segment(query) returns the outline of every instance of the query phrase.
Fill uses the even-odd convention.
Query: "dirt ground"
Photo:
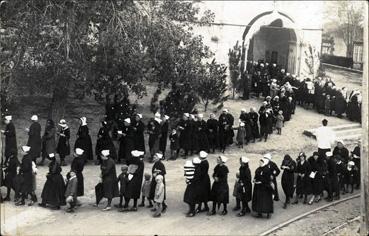
[[[15,207],[11,201],[1,205],[1,235],[7,235],[156,235],[255,235],[267,230],[291,218],[324,204],[324,202],[320,202],[311,206],[300,204],[296,206],[291,206],[286,210],[282,209],[282,202],[274,202],[274,213],[270,219],[257,219],[250,215],[240,218],[231,210],[235,204],[235,200],[230,195],[229,213],[225,216],[218,215],[211,217],[202,214],[192,218],[186,218],[187,206],[183,201],[185,186],[183,174],[184,159],[173,161],[165,162],[167,170],[167,197],[168,211],[160,218],[153,218],[151,212],[146,208],[140,208],[138,212],[120,213],[114,209],[109,212],[103,212],[93,207],[94,197],[94,186],[98,183],[99,167],[91,164],[87,165],[84,170],[85,182],[85,196],[80,198],[83,205],[73,214],[65,213],[64,209],[59,211],[54,211],[35,206],[29,207]],[[280,166],[283,156],[288,153],[295,159],[300,151],[304,151],[310,156],[315,149],[315,140],[302,135],[303,130],[319,127],[322,119],[326,117],[313,111],[298,107],[291,121],[287,122],[282,131],[282,135],[273,134],[267,142],[258,142],[254,144],[250,144],[241,149],[233,146],[224,153],[229,159],[227,165],[230,171],[229,179],[230,193],[232,193],[235,176],[239,166],[239,156],[246,155],[250,160],[250,167],[253,175],[262,153],[271,152],[276,163]],[[71,145],[73,146],[78,125],[78,120],[71,117],[88,116],[91,136],[95,144],[100,118],[101,120],[103,112],[103,107],[97,105],[91,98],[80,101],[71,100],[67,112],[66,117],[71,128]],[[13,116],[17,131],[18,145],[20,146],[26,143],[26,134],[23,130],[31,124],[27,119],[34,111],[41,115],[41,124],[44,128],[45,120],[45,100],[41,98],[25,99],[26,106],[16,110]],[[236,122],[241,108],[260,107],[261,100],[253,99],[248,101],[234,100],[227,101],[225,105],[235,117]],[[47,167],[39,167],[39,173],[37,179],[37,196],[40,196],[46,177]],[[151,115],[148,108],[150,97],[139,101],[139,111],[147,117]],[[329,125],[350,124],[349,120],[328,117]],[[210,164],[209,174],[212,174],[216,161],[217,154],[213,154],[208,157]],[[145,162],[145,172],[150,172],[151,164]],[[283,192],[279,184],[279,192],[282,201],[285,198]],[[63,174],[66,174],[70,167],[63,167]],[[353,148],[352,144],[348,144],[349,151]],[[118,199],[114,199],[113,204],[117,203]],[[71,158],[67,158],[68,164]],[[116,170],[120,170],[119,164]],[[351,82],[347,82],[349,87]]]

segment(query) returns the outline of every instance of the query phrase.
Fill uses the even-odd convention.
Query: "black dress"
[[[311,172],[311,168],[310,164],[307,160],[302,163],[303,162],[299,161],[297,162],[296,173],[298,174],[296,184],[296,194],[299,195],[303,195],[303,194],[307,195],[312,193],[312,181],[311,181],[309,176]]]
[[[65,205],[65,185],[63,176],[61,174],[62,169],[61,168],[58,162],[54,159],[50,162],[49,167],[49,171],[47,175],[47,179],[41,194],[42,202],[53,206],[60,206]]]
[[[200,202],[205,202],[206,204],[209,200],[211,188],[211,184],[210,179],[208,172],[209,168],[209,163],[207,160],[203,160],[200,164],[200,186],[201,184],[199,199]]]
[[[310,178],[309,176],[312,186],[312,193],[315,195],[319,195],[322,193],[324,186],[322,175],[322,172],[323,168],[320,164],[319,159],[315,160],[313,156],[312,156],[308,158],[308,161],[311,167],[311,171],[316,173],[314,178]]]
[[[89,134],[89,130],[86,124],[82,126],[80,126],[77,133],[77,140],[75,141],[74,150],[77,148],[84,150],[84,153],[87,160],[93,160],[93,156],[92,143],[91,138]]]
[[[282,188],[286,196],[287,197],[292,198],[295,190],[294,185],[294,174],[296,166],[296,165],[295,161],[291,160],[283,160],[282,165],[283,166],[287,166],[290,168],[288,169],[284,169],[283,171],[281,180],[282,184]]]
[[[189,151],[191,148],[191,128],[188,120],[180,120],[178,124],[178,126],[180,130],[180,135],[179,139],[180,147],[181,148],[185,151]]]
[[[168,121],[167,120],[166,122],[162,123],[161,128],[161,135],[159,141],[159,149],[163,154],[165,156],[166,147],[167,145],[167,141],[169,125]]]
[[[145,152],[145,144],[144,135],[145,127],[144,123],[140,120],[140,121],[134,123],[133,127],[134,129],[134,140],[135,150],[141,151]]]
[[[33,191],[33,179],[32,162],[32,158],[29,154],[25,154],[27,155],[24,155],[20,166],[20,173],[23,175],[24,181],[22,184],[21,189],[21,193],[24,195],[31,194]]]
[[[272,178],[272,174],[267,166],[263,166],[265,167],[258,167],[255,172],[255,175],[254,180],[261,183],[257,184],[254,184],[254,188],[252,202],[252,210],[258,213],[273,213],[273,193],[274,191],[271,185]]]
[[[349,159],[349,152],[347,148],[343,147],[341,148],[335,147],[333,151],[333,156],[342,158],[342,161],[346,164],[348,163]]]
[[[134,163],[138,165],[138,167],[133,176],[131,180],[128,179],[127,185],[126,188],[125,196],[130,199],[136,199],[140,198],[141,192],[141,187],[143,178],[144,168],[144,164],[142,160],[140,160]],[[126,163],[129,164],[130,164],[130,162]],[[154,180],[153,180],[154,182],[156,181]]]
[[[218,122],[216,119],[212,119],[212,118],[207,120],[207,132],[209,144],[210,148],[212,148],[214,152],[214,150],[218,145]]]
[[[97,157],[97,160],[101,162],[101,157],[100,155],[102,150],[109,150],[110,152],[110,156],[113,160],[117,160],[117,154],[116,149],[113,142],[111,136],[110,138],[109,130],[107,126],[104,126],[100,128],[97,136],[97,140],[95,148],[95,153]]]
[[[202,120],[201,121],[197,121],[197,125],[198,133],[197,131],[198,139],[198,151],[209,151],[209,144],[207,134],[207,125],[206,121]]]
[[[228,175],[229,171],[227,167],[227,166],[218,164],[214,169],[213,178],[217,177],[218,181],[214,180],[211,191],[211,194],[210,199],[215,202],[219,203],[223,203],[225,204],[229,203],[229,196]]]
[[[201,169],[200,165],[196,165],[195,168],[193,179],[192,179],[187,183],[184,195],[184,202],[190,205],[193,205],[197,203],[201,203],[202,202],[201,199]]]
[[[18,156],[17,155],[17,148],[16,133],[14,124],[11,121],[10,123],[6,125],[5,131],[4,136],[5,134],[5,157],[7,158],[12,155]]]
[[[37,122],[33,122],[30,127],[29,130],[28,134],[29,136],[27,144],[27,146],[30,146],[31,148],[29,153],[33,159],[34,160],[41,155],[41,125]]]
[[[126,160],[126,161],[131,158],[131,152],[134,148],[135,147],[134,140],[134,131],[132,127],[130,126],[124,126],[122,130],[123,134],[125,134],[125,136],[122,135],[121,139],[120,137],[120,144],[118,154],[119,159],[122,160]]]
[[[117,178],[114,160],[110,158],[106,159],[108,160],[102,161],[101,168],[102,181],[103,187],[104,197],[109,199],[119,196],[119,192]]]
[[[84,194],[84,180],[83,171],[85,163],[85,160],[83,156],[78,156],[74,158],[71,164],[71,170],[72,170],[76,173],[77,181],[78,179],[77,190],[77,196],[83,196]]]
[[[240,177],[239,179],[242,184],[242,189],[241,200],[248,202],[252,200],[252,192],[251,173],[248,164],[245,164],[245,166],[240,166],[239,171]]]
[[[14,156],[8,159],[8,161],[7,166],[5,170],[5,176],[4,183],[7,188],[15,189],[14,183],[14,179],[17,174],[17,168],[20,164],[16,156]]]
[[[61,128],[60,133],[60,134],[64,134],[64,136],[59,135],[59,138],[57,148],[57,152],[59,155],[64,157],[70,155],[70,146],[69,142],[70,136],[70,130],[69,128],[63,129],[65,128]]]

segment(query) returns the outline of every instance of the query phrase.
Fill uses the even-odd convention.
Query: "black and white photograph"
[[[368,1],[337,1],[133,0],[0,0],[0,156],[0,234],[8,236],[53,236],[156,235],[233,236],[244,235],[277,236],[299,235],[326,236],[369,236],[368,79]]]

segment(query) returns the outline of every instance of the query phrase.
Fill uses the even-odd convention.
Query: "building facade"
[[[195,33],[202,35],[206,44],[212,49],[218,62],[228,65],[228,51],[238,42],[243,46],[242,55],[242,62],[263,60],[265,62],[278,64],[281,68],[285,68],[287,72],[303,77],[308,77],[316,73],[319,66],[319,55],[321,50],[322,32],[322,25],[323,3],[319,1],[239,1],[198,1],[196,4],[200,7],[201,11],[210,10],[215,14],[215,18],[214,23],[209,26],[200,27],[195,29]]]

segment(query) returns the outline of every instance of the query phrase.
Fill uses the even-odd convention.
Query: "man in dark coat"
[[[155,154],[156,153],[159,151],[159,141],[161,133],[161,129],[160,122],[161,124],[160,114],[156,113],[158,114],[155,114],[155,118],[150,120],[147,126],[148,131],[149,135],[149,138],[148,142],[150,151],[150,161],[152,161]]]
[[[126,187],[125,196],[125,202],[124,207],[120,210],[123,211],[137,211],[137,201],[140,197],[141,193],[141,187],[143,178],[144,168],[143,155],[145,154],[141,151],[135,150],[133,150],[131,154],[131,159],[127,160],[128,170],[128,182]],[[129,203],[132,198],[133,200],[133,206],[129,209],[128,210]]]
[[[16,177],[17,173],[17,169],[20,164],[17,157],[18,156],[12,155],[8,158],[8,162],[6,163],[5,164],[6,169],[5,170],[5,174],[4,185],[5,185],[7,189],[7,193],[5,198],[2,200],[6,201],[10,201],[10,193],[12,188],[15,192],[16,187],[14,184],[14,178]],[[17,197],[19,196],[15,196],[15,200]]]
[[[43,136],[42,139],[42,159],[40,163],[38,164],[41,166],[43,165],[46,158],[49,158],[49,154],[54,154],[56,150],[56,140],[55,142],[56,130],[55,125],[53,120],[49,119],[48,118],[46,125],[45,131]]]
[[[77,133],[77,138],[75,142],[74,149],[79,148],[83,150],[84,150],[84,156],[86,159],[86,163],[87,161],[88,160],[93,160],[93,156],[92,143],[91,138],[89,134],[89,129],[87,125],[87,118],[85,117],[81,117],[80,120],[80,126]]]
[[[142,115],[140,114],[136,114],[135,119],[135,121],[132,126],[134,131],[134,140],[135,148],[133,149],[140,151],[145,152],[145,141],[144,136],[145,126],[143,122],[142,121]]]
[[[263,137],[265,142],[266,142],[268,137],[269,131],[269,123],[268,119],[271,114],[270,115],[268,111],[267,113],[267,109],[266,107],[267,103],[268,102],[264,101],[262,106],[260,107],[259,112],[260,133],[260,141],[261,141]]]
[[[306,160],[306,156],[305,153],[301,152],[298,157],[297,160],[296,172],[297,176],[296,185],[296,194],[294,202],[291,204],[298,204],[298,200],[300,197],[304,197],[303,203],[306,204],[308,195],[312,193],[312,185],[310,177],[311,169],[310,163]]]
[[[103,187],[103,197],[107,198],[108,200],[107,204],[105,208],[103,208],[103,211],[107,211],[111,210],[111,205],[112,199],[119,196],[119,192],[115,164],[114,160],[110,157],[110,151],[108,150],[103,150],[101,153],[102,162],[100,167],[101,171],[101,180]]]
[[[258,113],[257,113],[255,108],[251,107],[250,110],[249,115],[250,119],[251,135],[254,143],[260,136],[259,131],[259,127],[258,123],[259,117]]]
[[[58,133],[59,138],[57,148],[56,150],[60,157],[61,165],[61,166],[65,166],[65,157],[69,155],[70,155],[70,145],[69,141],[70,137],[70,130],[64,119],[62,119],[61,121],[60,119],[59,126],[61,127]]]
[[[32,123],[29,129],[26,129],[27,132],[29,137],[26,145],[31,147],[30,154],[34,162],[36,162],[36,159],[41,156],[41,126],[38,121],[38,116],[36,115],[34,115],[31,117]]]
[[[211,149],[214,154],[215,152],[215,148],[217,147],[218,143],[218,122],[215,118],[215,116],[214,114],[210,114],[210,118],[207,121],[207,132],[209,144],[209,149]]]
[[[118,134],[121,135],[118,156],[118,163],[122,162],[126,164],[127,160],[131,158],[131,152],[134,148],[135,144],[134,143],[134,131],[132,126],[131,125],[131,119],[127,117],[124,121],[124,125],[122,129],[123,130],[118,131]]]
[[[269,160],[268,165],[269,168],[272,175],[272,182],[274,186],[274,199],[275,201],[279,201],[279,196],[278,191],[277,180],[276,180],[279,174],[280,174],[280,170],[276,164],[276,163],[272,161],[272,157],[270,153],[268,153],[264,155],[264,159],[265,158]]]
[[[217,164],[218,163],[214,169],[213,177],[214,181],[211,189],[210,200],[213,201],[212,209],[213,210],[208,212],[208,216],[217,214],[216,213],[217,205],[219,209],[220,204],[224,205],[223,206],[223,210],[221,214],[226,216],[227,212],[227,205],[229,202],[229,194],[228,175],[229,171],[227,166],[225,164],[228,159],[224,156],[219,156],[217,160]]]
[[[332,152],[328,152],[326,153],[327,163],[328,174],[327,176],[329,179],[330,186],[331,196],[328,196],[327,200],[330,201],[331,201],[334,196],[335,201],[340,199],[340,193],[338,177],[337,172],[336,160]]]
[[[250,213],[251,211],[248,205],[248,202],[252,200],[252,191],[251,174],[248,162],[249,162],[249,159],[245,157],[241,157],[240,160],[239,174],[239,178],[241,186],[241,198],[242,208],[240,212],[239,211],[238,216],[243,216],[247,213]]]
[[[180,148],[183,149],[184,153],[184,158],[186,158],[191,148],[191,129],[189,120],[189,115],[188,113],[184,113],[183,118],[179,121],[178,126],[178,130],[180,130],[180,139],[179,137]]]
[[[22,147],[23,155],[22,161],[20,167],[20,172],[23,177],[23,181],[20,192],[21,192],[21,200],[16,203],[16,205],[25,205],[25,199],[27,199],[28,195],[31,195],[32,199],[33,202],[37,201],[37,198],[33,191],[33,177],[32,162],[32,158],[29,154],[30,148],[29,146],[24,146]]]
[[[12,116],[8,115],[6,116],[5,117],[5,121],[4,121],[6,125],[5,130],[1,130],[1,131],[5,136],[5,154],[4,152],[5,158],[5,163],[7,163],[8,159],[11,155],[13,155],[17,156],[17,149],[16,132],[15,127],[12,121]],[[4,161],[3,159],[2,162]]]
[[[96,160],[96,165],[100,165],[101,163],[101,157],[100,155],[102,150],[108,150],[110,151],[110,155],[113,160],[117,160],[117,153],[112,139],[109,132],[110,131],[108,126],[107,121],[102,121],[102,126],[99,130],[97,136],[97,140],[95,148]]]
[[[209,143],[207,134],[208,132],[207,125],[206,121],[203,120],[203,114],[198,114],[198,118],[196,128],[197,126],[198,144],[198,151],[204,151],[209,152]]]
[[[285,155],[283,160],[282,163],[281,168],[283,171],[281,180],[282,184],[282,188],[285,194],[286,198],[285,202],[284,203],[283,208],[286,209],[288,204],[290,204],[290,199],[292,199],[295,191],[294,182],[294,176],[296,167],[296,163],[288,154],[286,155]]]
[[[52,153],[48,155],[51,161],[49,164],[49,171],[46,177],[47,177],[43,190],[41,195],[42,201],[39,205],[42,207],[47,207],[45,206],[50,205],[51,208],[55,210],[59,210],[61,206],[66,204],[64,195],[65,193],[65,185],[63,176],[61,174],[62,169],[61,168],[59,164],[56,160],[55,155],[56,154]]]
[[[207,159],[206,159],[208,155],[209,154],[204,151],[200,151],[199,155],[201,162],[199,165],[200,175],[199,174],[200,181],[200,185],[199,192],[200,190],[199,199],[199,204],[196,213],[204,212],[208,212],[209,210],[208,203],[210,195],[211,188],[211,184],[210,179],[208,172],[209,168],[209,163]],[[202,209],[202,203],[204,203],[204,209]]]
[[[169,123],[169,119],[170,117],[166,115],[164,115],[162,119],[161,126],[161,133],[159,141],[159,151],[163,153],[164,158],[165,158],[165,154],[166,150],[168,135]]]
[[[76,175],[78,183],[77,188],[77,197],[79,196],[83,196],[84,194],[84,180],[83,171],[85,163],[85,159],[83,156],[84,152],[85,151],[79,148],[78,148],[75,150],[74,157],[74,158],[71,164],[71,169]]]
[[[153,158],[154,163],[152,167],[152,177],[154,180],[156,176],[160,174],[161,175],[163,176],[163,182],[165,186],[165,181],[166,169],[164,165],[161,160],[162,160],[163,156],[161,153],[156,153],[154,156],[154,160]],[[149,197],[148,199],[153,201],[155,196],[156,181],[152,181],[151,183]],[[162,212],[164,213],[166,211],[167,207],[167,206],[165,202],[166,196],[166,189],[165,187],[165,192],[163,204],[163,208]]]
[[[256,169],[254,178],[253,183],[254,183],[254,187],[252,201],[252,210],[257,213],[257,217],[261,218],[263,213],[267,214],[267,218],[270,218],[270,214],[274,212],[273,200],[273,196],[274,190],[272,184],[272,174],[268,166],[269,159],[263,158],[260,161],[260,166]]]
[[[234,134],[232,128],[234,120],[233,117],[229,116],[231,114],[229,114],[227,109],[224,109],[222,113],[219,117],[219,141],[221,152],[225,153],[224,152],[225,150],[228,145],[233,143],[233,138],[232,134]]]

